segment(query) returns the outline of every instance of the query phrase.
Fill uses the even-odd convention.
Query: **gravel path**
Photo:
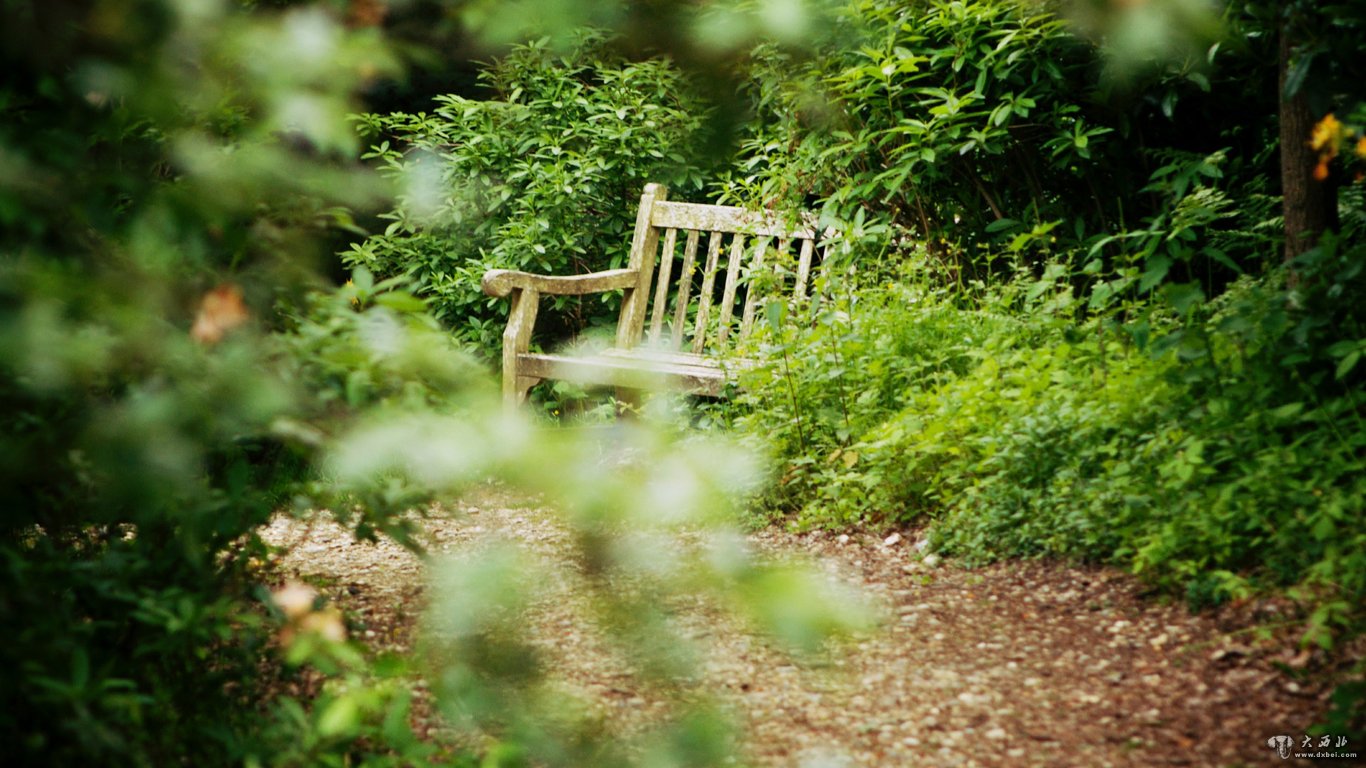
[[[1295,681],[1272,665],[1312,669],[1322,661],[1271,633],[1242,628],[1277,623],[1277,605],[1246,606],[1217,615],[1191,616],[1183,607],[1143,598],[1134,579],[1113,570],[1019,561],[970,571],[921,559],[912,531],[886,538],[870,535],[792,534],[768,529],[750,537],[755,547],[777,558],[801,558],[864,591],[881,606],[885,619],[875,631],[833,649],[826,664],[802,665],[728,620],[702,611],[683,619],[684,632],[707,647],[704,683],[730,706],[747,731],[746,761],[761,766],[1246,766],[1282,764],[1266,740],[1281,733],[1300,737],[1326,707],[1324,686]],[[353,633],[374,648],[408,649],[423,605],[424,564],[394,543],[357,543],[338,525],[281,519],[268,528],[267,539],[288,548],[282,567],[321,586],[346,610]],[[567,686],[597,702],[602,713],[628,726],[658,714],[665,705],[637,688],[626,664],[583,628],[569,586],[549,584],[537,617],[538,640]],[[430,552],[454,552],[491,536],[518,542],[540,558],[562,559],[568,540],[551,514],[491,491],[459,508],[459,514],[427,521]]]

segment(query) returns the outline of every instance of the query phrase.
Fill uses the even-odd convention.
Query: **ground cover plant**
[[[1359,112],[1361,95],[1341,85],[1314,88],[1319,124],[1296,141],[1317,157],[1316,183],[1347,185],[1332,195],[1334,228],[1287,257],[1277,192],[1291,194],[1275,161],[1277,103],[1245,88],[1276,78],[1265,7],[1230,8],[1231,37],[1193,59],[1166,60],[1122,83],[1104,78],[1104,53],[1081,44],[1044,5],[994,2],[851,3],[849,20],[860,44],[835,46],[808,61],[795,81],[764,74],[793,62],[761,50],[753,87],[759,107],[745,173],[730,180],[736,197],[794,195],[823,204],[827,220],[872,240],[857,260],[862,280],[835,292],[803,328],[771,341],[782,362],[754,375],[741,423],[781,457],[769,509],[794,511],[805,525],[932,521],[936,546],[972,561],[1044,554],[1120,563],[1201,605],[1288,587],[1307,609],[1304,639],[1326,645],[1360,629],[1363,596],[1360,406],[1361,189],[1349,181],[1362,156],[1331,111]],[[1345,28],[1355,23],[1352,13],[1283,7],[1284,17],[1310,28],[1329,16]]]

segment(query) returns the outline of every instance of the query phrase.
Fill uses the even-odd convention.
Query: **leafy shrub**
[[[1274,199],[1274,102],[1249,97],[1250,83],[1267,82],[1262,37],[1148,70],[1117,91],[1099,77],[1105,53],[1073,35],[1053,4],[999,0],[896,2],[853,0],[839,5],[835,34],[803,60],[770,46],[757,49],[749,69],[756,116],[746,127],[738,170],[727,179],[730,195],[766,205],[778,200],[822,208],[826,221],[888,228],[890,239],[921,242],[951,282],[1008,280],[1017,266],[1061,262],[1071,273],[1092,262],[1097,271],[1134,266],[1134,241],[1117,233],[1167,232],[1164,218],[1180,229],[1186,215],[1245,216],[1220,226],[1235,231],[1250,222],[1264,223]],[[1215,242],[1191,247],[1173,278],[1201,280],[1208,294],[1261,261],[1237,262],[1248,254]],[[1189,177],[1194,169],[1213,170],[1228,198],[1220,200],[1209,177]],[[1189,194],[1202,182],[1209,200]],[[1148,266],[1139,258],[1137,270],[1151,276]]]
[[[142,1],[131,14],[123,4],[28,4],[7,15],[0,95],[0,431],[0,620],[13,630],[0,653],[0,737],[7,761],[24,765],[411,765],[434,761],[471,766],[484,754],[441,754],[414,738],[409,723],[413,662],[379,657],[349,638],[337,610],[266,590],[277,579],[257,530],[275,514],[325,506],[364,539],[386,534],[411,544],[410,511],[492,476],[536,492],[571,491],[564,503],[580,556],[674,604],[686,588],[704,585],[798,642],[821,638],[831,615],[810,611],[810,583],[726,549],[725,502],[746,492],[744,462],[713,444],[649,454],[653,432],[634,436],[653,475],[606,466],[585,443],[538,436],[500,409],[491,388],[399,276],[380,281],[358,268],[350,285],[327,291],[311,264],[328,232],[387,196],[384,181],[347,158],[359,147],[345,120],[351,93],[373,76],[394,71],[394,57],[374,29],[346,29],[331,4],[195,2]],[[560,710],[524,707],[500,685],[494,656],[434,659],[433,679],[474,681],[442,691],[440,704],[452,713],[491,700],[512,702],[521,730],[509,731],[499,713],[477,712],[477,725],[502,741],[486,763],[524,752],[536,764],[560,765],[602,734],[582,729],[540,739]],[[663,613],[632,610],[635,593],[602,578],[586,590],[627,622],[605,625],[618,638],[651,636],[654,667],[673,645]],[[646,524],[659,537],[679,526],[713,531],[708,565],[683,557],[642,563],[617,537],[637,535]],[[506,616],[516,594],[517,573],[480,581],[480,594],[438,589],[450,614]],[[660,723],[658,761],[695,764],[698,751],[675,733],[713,735],[705,709],[687,709],[696,696],[678,706],[681,723]],[[441,642],[516,650],[519,639],[467,625]],[[291,668],[317,682],[315,697],[282,696],[274,678]],[[784,594],[801,597],[802,622],[763,603]],[[715,756],[717,740],[695,739]]]
[[[1333,626],[1355,625],[1366,574],[1355,531],[1363,519],[1358,356],[1352,357],[1361,323],[1355,299],[1328,303],[1325,296],[1361,296],[1361,270],[1331,238],[1297,266],[1301,286],[1286,292],[1282,271],[1242,280],[1210,302],[1192,307],[1173,307],[1160,297],[1079,321],[1072,318],[1081,305],[1068,282],[1027,280],[978,295],[975,302],[904,284],[857,292],[860,298],[774,345],[774,363],[749,375],[751,413],[737,420],[781,458],[783,474],[766,500],[771,513],[797,509],[802,524],[894,523],[930,518],[935,546],[973,562],[1008,556],[1051,555],[1122,564],[1202,605],[1269,587],[1294,587],[1314,611],[1309,636],[1326,644]],[[1142,310],[1142,344],[1120,319]]]
[[[294,366],[293,377],[313,392],[319,404],[341,413],[369,407],[445,410],[452,407],[451,393],[472,391],[488,385],[483,376],[476,376],[473,361],[465,360],[457,343],[434,322],[424,302],[405,289],[405,278],[394,278],[376,283],[367,269],[357,268],[351,280],[335,292],[312,292],[301,310],[288,310],[288,328],[276,338],[283,343],[283,361]]]
[[[938,288],[922,276],[919,280],[843,286],[842,290],[823,292],[825,301],[811,305],[809,318],[800,318],[776,328],[778,335],[765,338],[761,356],[771,364],[744,371],[737,421],[743,431],[764,436],[763,444],[791,462],[769,502],[780,508],[791,503],[805,508],[810,518],[829,525],[856,522],[876,515],[887,498],[878,490],[893,479],[870,469],[855,447],[874,428],[902,409],[914,390],[963,375],[981,356],[979,345],[1016,323],[999,313],[964,311],[956,306],[947,289]],[[820,281],[840,283],[844,278],[823,273]],[[841,479],[852,481],[859,489],[854,493]]]
[[[1257,44],[1251,38],[1216,71],[1193,65],[1159,71],[1107,106],[1095,100],[1099,59],[1044,6],[995,1],[898,4],[866,0],[847,5],[843,32],[858,44],[822,49],[804,66],[768,48],[755,61],[757,119],[745,146],[746,170],[728,181],[735,197],[817,200],[828,221],[883,235],[889,249],[821,311],[772,340],[773,366],[751,373],[742,426],[781,458],[781,476],[766,500],[770,512],[798,510],[801,523],[829,525],[932,517],[937,545],[971,559],[1048,554],[1125,563],[1200,603],[1244,594],[1253,586],[1298,585],[1323,612],[1314,626],[1345,620],[1341,600],[1358,596],[1361,562],[1330,544],[1343,520],[1357,520],[1355,442],[1342,428],[1356,419],[1358,341],[1357,272],[1342,259],[1357,235],[1333,237],[1286,273],[1266,266],[1280,244],[1265,142],[1267,123],[1252,115],[1263,103],[1228,104],[1247,88],[1228,87],[1229,77],[1266,78],[1249,59]],[[1345,153],[1350,129],[1325,120],[1316,139],[1324,157]],[[1350,191],[1341,217],[1351,233],[1358,214]],[[1295,541],[1312,521],[1323,539]],[[784,68],[802,73],[796,82],[773,75]],[[1249,125],[1233,125],[1229,114],[1248,115]]]
[[[405,276],[415,281],[419,295],[429,298],[433,312],[463,339],[489,354],[498,350],[506,304],[482,295],[478,283],[487,268],[508,268],[555,274],[572,274],[625,266],[639,194],[648,181],[666,183],[679,198],[701,187],[706,169],[698,159],[706,111],[680,71],[663,59],[629,62],[608,51],[601,37],[589,34],[565,53],[554,53],[545,41],[521,45],[483,71],[481,79],[495,97],[480,101],[452,95],[437,97],[438,107],[430,114],[365,115],[359,118],[362,132],[375,145],[369,155],[407,186],[384,234],[360,242],[342,256],[348,264],[365,267],[382,277]],[[614,296],[585,300],[570,296],[548,299],[547,332],[577,330],[608,318]]]
[[[1037,4],[1002,1],[898,3],[864,0],[845,6],[846,38],[805,67],[806,79],[795,84],[777,73],[795,65],[780,53],[764,50],[755,70],[759,120],[744,148],[748,157],[746,182],[762,200],[781,195],[815,195],[832,217],[851,221],[857,210],[892,221],[945,258],[949,241],[975,259],[976,244],[1030,230],[1032,225],[1081,216],[1072,203],[1083,196],[1109,204],[1109,197],[1088,186],[1087,167],[1119,149],[1106,141],[1114,129],[1111,117],[1079,97],[1091,89],[1092,54],[1050,10]]]
[[[0,619],[15,629],[0,662],[0,734],[10,760],[22,764],[154,765],[238,760],[255,740],[262,687],[258,668],[270,634],[258,600],[259,565],[267,553],[252,532],[287,500],[314,451],[297,427],[309,396],[291,381],[268,339],[270,301],[308,290],[305,261],[328,208],[376,198],[374,178],[327,161],[354,149],[355,139],[342,128],[349,93],[369,73],[393,71],[394,59],[374,38],[347,32],[316,7],[258,16],[220,2],[183,6],[149,1],[111,25],[99,21],[110,7],[41,5],[18,9],[6,20],[5,79],[0,85],[0,153],[8,170],[0,196],[0,251],[0,533]],[[284,44],[302,35],[328,45],[306,49]]]

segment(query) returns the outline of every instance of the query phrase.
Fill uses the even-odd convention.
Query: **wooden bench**
[[[642,194],[627,267],[576,276],[548,276],[508,270],[491,270],[484,275],[481,288],[492,297],[511,297],[511,309],[503,340],[503,393],[508,406],[517,406],[532,386],[545,378],[626,388],[663,389],[709,396],[723,395],[736,370],[753,363],[733,352],[754,332],[757,317],[774,297],[782,296],[786,311],[806,300],[813,272],[823,259],[813,216],[804,213],[795,224],[774,215],[733,207],[667,201],[667,188],[649,183]],[[623,298],[613,346],[588,356],[531,353],[530,344],[541,295],[582,295],[622,289]],[[681,265],[675,266],[679,243],[683,244]]]

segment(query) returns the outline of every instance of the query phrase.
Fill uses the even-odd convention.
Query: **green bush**
[[[762,205],[780,201],[821,208],[826,221],[859,230],[882,226],[891,239],[920,242],[948,279],[966,288],[973,280],[1006,281],[1022,262],[1038,269],[1057,260],[1070,270],[1133,267],[1142,233],[1179,229],[1201,214],[1229,218],[1219,227],[1246,235],[1248,224],[1266,222],[1274,196],[1274,101],[1248,95],[1269,78],[1260,37],[1146,70],[1120,90],[1100,78],[1106,52],[1076,37],[1054,4],[1005,0],[925,0],[913,3],[853,0],[839,5],[833,35],[803,58],[769,46],[757,49],[748,68],[755,118],[743,127],[741,156],[727,183],[729,195]],[[1172,278],[1220,286],[1261,262],[1214,239],[1182,249],[1184,242],[1163,243],[1153,266],[1138,258],[1138,272],[1153,276],[1177,260]],[[1201,183],[1214,193],[1213,176],[1229,198],[1202,199],[1189,193]]]
[[[259,564],[267,553],[253,532],[287,501],[318,448],[307,439],[308,393],[293,381],[270,340],[270,303],[308,291],[312,243],[345,204],[362,206],[383,193],[373,177],[331,161],[356,147],[344,121],[349,94],[370,74],[392,72],[395,63],[387,48],[371,37],[346,31],[317,7],[257,15],[223,3],[34,5],[6,10],[5,76],[0,88],[0,359],[0,619],[14,630],[0,661],[0,739],[16,764],[153,765],[238,762],[258,741],[261,660],[273,630],[261,607]],[[312,48],[288,45],[301,37],[326,43]]]
[[[433,113],[360,116],[361,133],[375,145],[369,155],[405,186],[385,232],[357,244],[342,257],[348,264],[367,267],[380,277],[406,276],[416,282],[418,294],[429,299],[433,312],[460,337],[488,355],[498,350],[507,304],[482,295],[478,284],[486,269],[507,268],[554,274],[573,274],[625,266],[639,197],[646,182],[668,184],[680,200],[701,188],[707,171],[701,150],[707,111],[679,70],[663,59],[630,62],[609,51],[601,36],[586,34],[568,51],[556,54],[544,40],[520,46],[488,67],[480,77],[493,96],[486,100],[451,95],[438,97]],[[562,335],[608,320],[616,296],[547,298],[546,334]]]
[[[765,338],[761,354],[771,364],[744,372],[737,421],[743,432],[764,436],[763,445],[790,461],[769,502],[779,509],[792,504],[806,509],[807,516],[829,526],[876,518],[889,500],[881,491],[892,478],[871,470],[853,446],[904,406],[915,390],[953,379],[969,371],[982,355],[980,346],[1019,324],[1005,315],[988,311],[966,311],[955,305],[949,291],[923,278],[876,284],[844,285],[842,290],[823,292],[824,301],[811,306],[809,318],[796,318],[778,328],[778,335]],[[841,283],[849,277],[822,275],[822,282]],[[856,493],[838,478],[855,481]]]
[[[798,645],[819,640],[835,615],[810,610],[811,583],[726,548],[727,502],[747,492],[746,462],[715,444],[662,448],[648,429],[620,437],[652,473],[606,465],[595,446],[558,435],[538,435],[500,408],[490,383],[397,275],[379,281],[359,267],[349,285],[328,289],[317,268],[328,238],[389,200],[389,185],[354,159],[360,145],[346,118],[355,91],[398,68],[389,47],[374,28],[347,28],[332,3],[110,2],[6,4],[0,102],[0,521],[0,620],[12,630],[0,653],[0,741],[14,764],[325,766],[495,763],[518,754],[539,765],[572,765],[594,749],[622,765],[646,753],[587,727],[560,730],[564,700],[512,691],[499,654],[431,654],[431,666],[376,655],[351,638],[337,608],[282,590],[258,531],[273,515],[327,508],[360,538],[388,535],[412,546],[413,512],[491,477],[560,501],[578,558],[621,578],[593,580],[582,592],[609,617],[602,632],[629,650],[628,638],[650,638],[649,649],[632,656],[641,669],[666,667],[676,643],[663,610],[695,587],[722,596]],[[519,568],[474,579],[481,592],[434,588],[444,601],[430,621],[455,631],[432,633],[434,647],[521,650],[527,631],[507,620],[525,572]],[[660,722],[650,759],[663,766],[695,763],[722,743],[700,692],[675,701],[678,722]],[[416,740],[410,726],[413,677],[429,671],[439,706],[476,726],[474,749],[440,750]],[[715,532],[706,562],[680,556],[643,561],[618,537],[673,536],[679,526]],[[662,88],[677,82],[660,64],[602,74],[592,87],[635,98],[642,114],[660,93],[615,86],[638,76]],[[766,601],[799,594],[802,622]],[[285,696],[280,677],[306,682],[307,697]],[[537,677],[519,668],[514,682],[533,688]]]
[[[960,269],[974,269],[978,245],[1027,231],[1037,224],[1087,217],[1073,203],[1084,196],[1110,206],[1110,198],[1092,187],[1086,168],[1123,150],[1111,140],[1114,118],[1083,97],[1094,88],[1090,73],[1096,58],[1047,7],[1035,3],[989,0],[902,3],[863,0],[846,4],[842,21],[845,33],[834,46],[800,67],[787,56],[765,49],[757,61],[754,91],[760,110],[748,142],[745,184],[760,198],[815,195],[831,217],[851,221],[858,211],[892,222]],[[781,74],[795,68],[806,75],[801,81]]]
[[[1359,348],[1361,277],[1354,253],[1331,240],[1298,265],[1298,287],[1287,292],[1283,271],[1241,280],[1216,299],[1183,312],[1161,300],[1128,305],[1127,314],[1143,311],[1141,345],[1117,311],[1075,321],[1081,301],[1061,279],[1040,288],[1035,279],[979,295],[975,302],[905,283],[856,292],[860,301],[826,309],[817,322],[772,345],[773,363],[749,374],[748,413],[737,422],[779,457],[782,474],[766,500],[770,514],[797,511],[803,525],[888,524],[931,519],[933,545],[973,563],[1003,557],[1051,555],[1124,565],[1199,605],[1244,596],[1257,589],[1293,587],[1315,611],[1309,636],[1328,643],[1331,627],[1358,626],[1366,572],[1357,531],[1366,514],[1363,502]]]

